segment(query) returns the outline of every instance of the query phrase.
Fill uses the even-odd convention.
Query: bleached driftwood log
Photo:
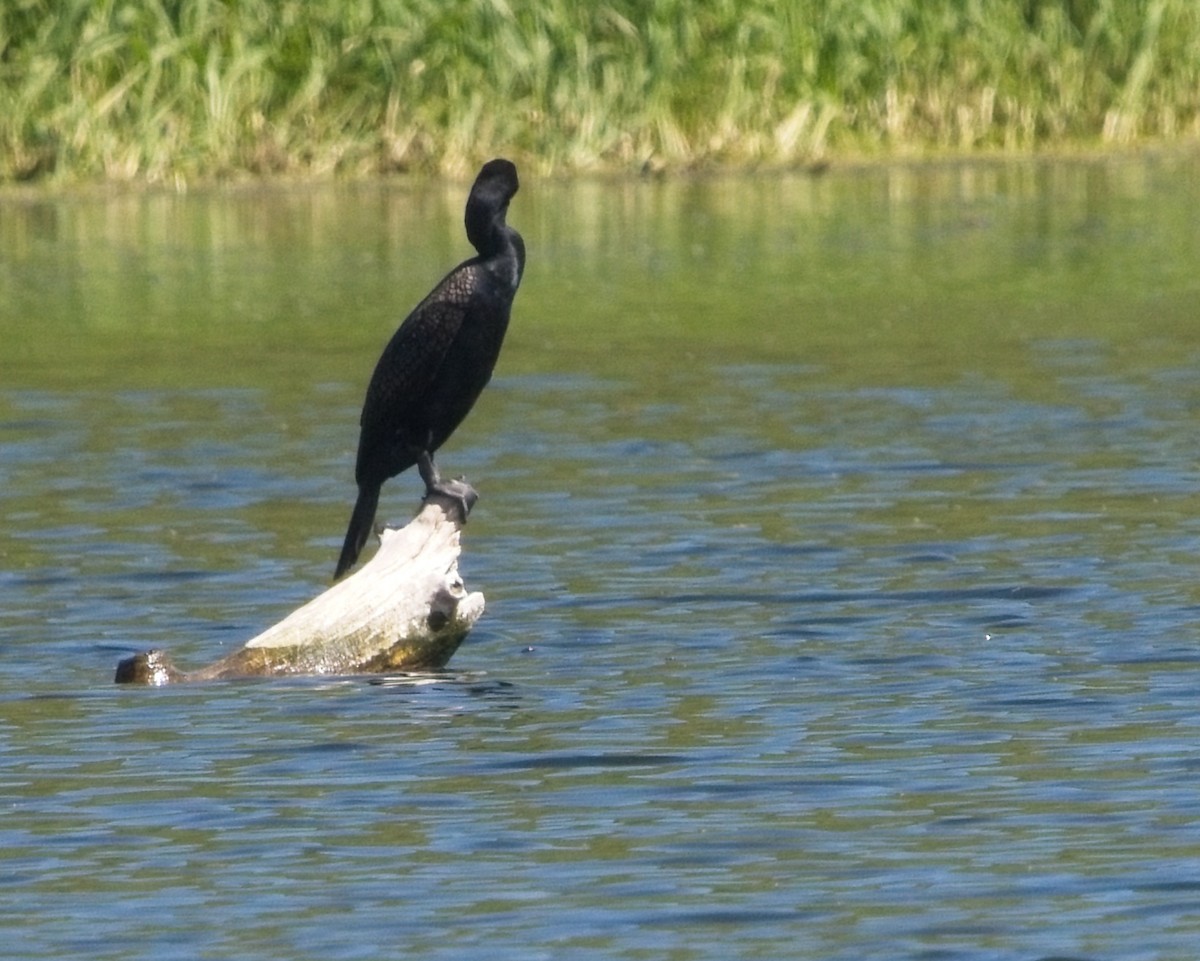
[[[461,505],[454,499],[431,494],[415,519],[402,529],[387,528],[381,532],[381,547],[367,564],[218,662],[192,672],[180,672],[161,651],[147,651],[120,662],[115,682],[159,685],[176,682],[258,676],[351,674],[436,669],[445,665],[483,612],[483,594],[467,592],[457,568],[461,529],[465,521]]]

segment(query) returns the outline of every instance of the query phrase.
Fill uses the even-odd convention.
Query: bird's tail
[[[380,493],[381,485],[375,484],[367,484],[360,487],[334,577],[335,581],[341,578],[356,562],[374,523]]]

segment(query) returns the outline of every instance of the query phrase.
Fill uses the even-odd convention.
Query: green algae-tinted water
[[[114,663],[137,648],[166,647],[184,667],[219,658],[326,586],[349,512],[358,403],[378,351],[409,307],[467,251],[461,230],[462,185],[242,189],[180,196],[7,197],[0,205],[0,919],[12,957],[900,959],[1191,958],[1197,933],[1200,628],[1200,380],[1200,166],[1162,160],[836,171],[824,177],[525,184],[509,215],[529,244],[530,264],[496,380],[440,459],[480,487],[461,568],[489,609],[444,676],[420,679],[263,682],[151,691],[111,687]],[[402,521],[416,506],[418,480],[403,476],[386,487],[383,514]]]

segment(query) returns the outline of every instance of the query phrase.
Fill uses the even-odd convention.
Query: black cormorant
[[[523,273],[526,252],[520,234],[505,222],[507,208],[519,185],[515,166],[505,159],[495,159],[483,165],[471,189],[465,208],[465,233],[479,254],[454,268],[405,319],[383,351],[369,384],[360,420],[361,428],[355,472],[358,494],[335,573],[337,580],[355,563],[373,525],[381,487],[386,480],[417,464],[428,493],[445,493],[463,503],[465,484],[441,480],[432,456],[465,418],[490,378],[509,322],[511,305]]]

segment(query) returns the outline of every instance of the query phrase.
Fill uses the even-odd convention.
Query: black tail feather
[[[343,546],[334,575],[335,581],[341,578],[356,562],[373,526],[379,499],[381,485],[366,485],[360,487]]]

